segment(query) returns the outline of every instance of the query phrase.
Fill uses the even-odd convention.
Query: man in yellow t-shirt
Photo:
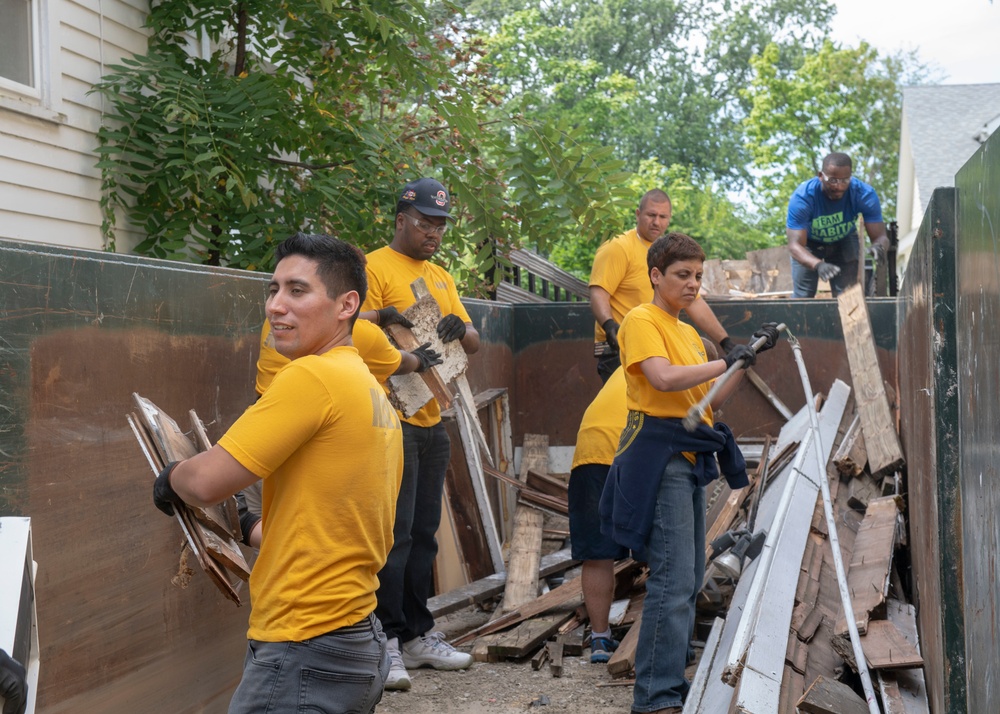
[[[385,638],[374,612],[379,572],[391,547],[395,501],[402,473],[402,441],[399,419],[352,343],[351,330],[367,290],[363,255],[353,246],[328,236],[296,234],[279,245],[266,308],[277,351],[291,361],[278,372],[262,397],[245,411],[214,447],[189,459],[169,464],[154,481],[154,504],[170,516],[181,501],[202,507],[215,504],[263,478],[263,543],[249,582],[252,605],[244,672],[230,705],[230,714],[272,711],[324,710],[335,700],[346,711],[373,712],[389,669]],[[300,687],[306,677],[314,684]]]
[[[590,304],[595,318],[595,355],[598,359],[597,372],[604,382],[620,364],[617,334],[625,315],[635,306],[652,301],[653,294],[646,263],[646,256],[651,243],[665,233],[670,223],[673,208],[668,194],[660,189],[653,189],[644,194],[636,211],[636,228],[614,238],[600,246],[596,252],[589,283]],[[701,298],[692,302],[685,310],[696,327],[729,353],[735,346],[709,305]]]
[[[412,685],[407,669],[426,666],[445,670],[464,669],[472,664],[472,655],[455,650],[440,633],[431,631],[435,622],[426,604],[433,590],[433,563],[438,549],[435,537],[440,521],[444,480],[450,456],[450,442],[440,418],[439,404],[433,399],[413,416],[403,420],[404,470],[396,511],[393,548],[380,575],[377,614],[389,639],[390,669],[385,688],[405,691]],[[402,318],[399,314],[416,301],[409,285],[418,278],[423,278],[443,315],[436,329],[443,342],[458,340],[467,354],[479,350],[480,337],[458,295],[454,281],[445,269],[430,261],[440,246],[449,219],[450,197],[444,186],[432,178],[422,178],[405,185],[397,204],[393,239],[389,245],[367,254],[368,292],[361,317],[375,321],[383,327]]]
[[[427,342],[411,352],[399,350],[391,344],[383,331],[375,324],[366,320],[356,321],[352,333],[352,341],[359,354],[377,381],[384,383],[390,375],[424,371],[441,362],[440,356]],[[236,495],[244,544],[259,549],[261,540],[262,492],[262,481],[258,481]],[[258,398],[263,394],[279,370],[291,361],[276,351],[269,321],[265,321],[262,327],[255,385]]]

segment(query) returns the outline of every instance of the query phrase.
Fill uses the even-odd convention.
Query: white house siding
[[[47,0],[50,99],[47,103],[19,96],[0,87],[0,238],[92,249],[106,248],[101,232],[100,173],[96,167],[96,134],[101,122],[101,97],[87,94],[102,75],[105,66],[146,50],[146,33],[142,28],[148,6],[148,0]],[[135,233],[119,229],[117,251],[128,251],[141,237]]]

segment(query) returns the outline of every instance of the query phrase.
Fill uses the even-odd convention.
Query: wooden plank
[[[793,289],[791,273],[790,253],[786,244],[774,247],[746,252],[746,258],[752,274],[750,285],[753,292],[758,293],[787,292]]]
[[[862,648],[867,662],[870,669],[882,669],[886,668],[903,669],[923,666],[923,659],[914,645],[907,640],[895,625],[887,620],[879,620],[869,622],[868,632],[861,638]]]
[[[553,497],[564,500],[568,498],[568,485],[563,481],[541,473],[529,468],[526,475],[526,485],[530,488]]]
[[[870,714],[866,703],[852,688],[840,682],[820,677],[811,684],[806,692],[797,703],[798,709],[805,714]]]
[[[549,651],[549,646],[548,644],[539,649],[539,651],[531,658],[531,666],[534,671],[538,671],[548,661],[550,656]]]
[[[898,505],[896,496],[872,500],[856,535],[853,553],[848,572],[848,585],[859,633],[865,634],[870,617],[882,614],[887,593],[895,539]],[[838,635],[848,633],[846,618],[839,616],[835,630]]]
[[[445,488],[454,522],[459,549],[471,579],[478,581],[496,572],[483,520],[480,516],[480,511],[472,475],[463,449],[453,448],[446,473]],[[462,444],[461,435],[456,419],[442,419],[452,445]]]
[[[901,446],[882,380],[869,316],[861,286],[857,284],[845,290],[837,299],[845,339],[857,406],[860,416],[867,454],[872,474],[877,475],[898,469],[904,462]]]
[[[510,543],[510,556],[507,571],[507,581],[502,604],[498,611],[502,613],[511,612],[536,599],[538,595],[538,580],[537,576],[542,540],[543,513],[534,508],[520,504],[515,512],[513,536]]]
[[[522,621],[565,604],[576,598],[582,597],[582,585],[580,577],[566,582],[522,607],[518,610],[507,614],[502,617],[476,628],[453,640],[453,645],[460,645],[470,641],[479,636],[508,628]],[[625,559],[615,564],[614,572],[617,577],[625,571],[633,571],[638,569],[638,564],[631,559]]]
[[[481,457],[491,466],[495,466],[490,450],[490,445],[487,440],[475,406],[475,399],[473,395],[466,374],[460,374],[452,381],[456,388],[456,400],[458,408],[465,413],[466,423],[471,427],[471,431],[481,450]]]
[[[490,654],[503,659],[520,659],[530,656],[552,636],[558,631],[559,627],[574,616],[574,612],[557,612],[521,622],[518,626],[507,632],[503,633],[487,647]],[[554,662],[556,653],[551,653]]]
[[[564,643],[557,640],[549,645],[550,661],[549,665],[552,676],[557,678],[562,677],[564,665]]]
[[[615,678],[628,676],[634,670],[635,656],[637,648],[642,618],[641,610],[635,621],[609,660],[607,665],[609,673]]]
[[[860,413],[856,415],[834,457],[834,462],[840,472],[848,476],[855,477],[861,473],[867,464],[867,454],[863,432],[861,426]]]
[[[452,401],[452,394],[436,365],[423,372],[400,375],[394,375],[389,378],[393,385],[411,382],[416,379],[422,381],[442,408],[450,408]],[[385,329],[392,337],[394,342],[401,350],[412,351],[424,344],[416,337],[411,329],[399,324],[392,324]],[[413,414],[407,414],[408,409],[403,409],[404,416],[410,416]],[[420,405],[421,408],[427,401],[423,401]]]
[[[785,665],[778,706],[778,714],[798,714],[796,703],[803,696],[805,689],[805,681],[803,675],[790,666]]]
[[[808,450],[799,467],[803,474],[812,474],[808,478],[800,477],[793,482],[789,510],[779,530],[770,530],[765,548],[773,548],[772,566],[767,572],[755,571],[755,579],[764,577],[755,620],[747,621],[747,627],[753,622],[752,633],[744,653],[729,652],[729,663],[743,661],[743,670],[738,683],[737,706],[752,712],[776,710],[780,696],[780,679],[783,668],[799,571],[773,565],[784,563],[801,563],[810,531],[811,518],[817,499],[820,475],[816,474],[817,463],[828,464],[835,436],[840,426],[850,393],[850,388],[838,379],[831,388],[829,397],[819,417],[819,445],[814,438],[809,441]],[[814,455],[818,447],[820,459]]]
[[[886,714],[929,714],[930,711],[923,669],[916,668],[903,670],[879,670],[876,674],[882,687]],[[919,650],[919,639],[917,631],[916,611],[915,606],[890,598],[887,602],[888,620],[894,624],[907,641]]]
[[[507,568],[508,576],[503,600],[496,613],[503,614],[514,611],[538,597],[538,585],[537,574],[542,538],[543,514],[534,508],[519,503],[515,511],[513,533],[510,543],[510,555]],[[519,480],[525,483],[528,470],[548,473],[548,435],[524,434]]]
[[[474,439],[467,415],[464,409],[458,409],[456,422],[459,429],[460,441],[475,495],[475,499],[493,566],[495,572],[501,572],[505,570],[500,539],[486,485],[479,445]]]
[[[848,505],[852,508],[861,511],[865,511],[870,501],[881,497],[882,488],[880,483],[867,473],[862,473],[851,480],[848,485]]]
[[[751,383],[779,413],[786,421],[792,418],[793,414],[790,409],[786,406],[778,396],[753,368],[747,368],[745,371],[747,376]]]
[[[506,573],[495,573],[462,587],[433,597],[428,600],[428,608],[435,619],[476,604],[482,603],[499,595],[503,592],[506,579]],[[572,559],[570,548],[566,548],[542,557],[539,572],[539,579],[555,574],[564,572],[579,562]]]

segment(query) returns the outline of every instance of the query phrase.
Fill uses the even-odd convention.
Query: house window
[[[0,0],[0,80],[0,84],[35,96],[39,95],[39,76],[40,56],[38,39],[39,35],[39,0]]]

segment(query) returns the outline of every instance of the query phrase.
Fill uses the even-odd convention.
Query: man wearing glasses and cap
[[[390,670],[385,689],[406,690],[412,685],[407,669],[428,666],[444,670],[465,669],[473,663],[471,655],[453,649],[439,632],[431,632],[435,621],[426,604],[433,587],[433,564],[437,551],[435,536],[440,520],[444,479],[450,456],[450,444],[437,401],[433,399],[409,419],[399,415],[402,422],[404,455],[402,483],[397,501],[393,546],[379,576],[376,613],[388,639]],[[441,182],[423,177],[404,186],[397,204],[392,243],[367,255],[368,292],[360,316],[384,327],[394,323],[409,324],[400,313],[416,301],[409,285],[421,276],[444,315],[436,327],[442,342],[459,341],[467,354],[478,351],[481,339],[460,299],[453,279],[442,266],[429,262],[439,248],[450,217],[450,196]]]
[[[856,225],[857,215],[862,215],[871,246],[868,252],[878,261],[885,257],[889,243],[877,193],[870,185],[852,177],[852,159],[844,153],[831,153],[824,158],[821,171],[813,178],[799,185],[789,201],[786,226],[786,233],[790,250],[794,298],[815,297],[819,278],[829,281],[833,298],[838,296],[843,290],[857,282],[860,251]]]

